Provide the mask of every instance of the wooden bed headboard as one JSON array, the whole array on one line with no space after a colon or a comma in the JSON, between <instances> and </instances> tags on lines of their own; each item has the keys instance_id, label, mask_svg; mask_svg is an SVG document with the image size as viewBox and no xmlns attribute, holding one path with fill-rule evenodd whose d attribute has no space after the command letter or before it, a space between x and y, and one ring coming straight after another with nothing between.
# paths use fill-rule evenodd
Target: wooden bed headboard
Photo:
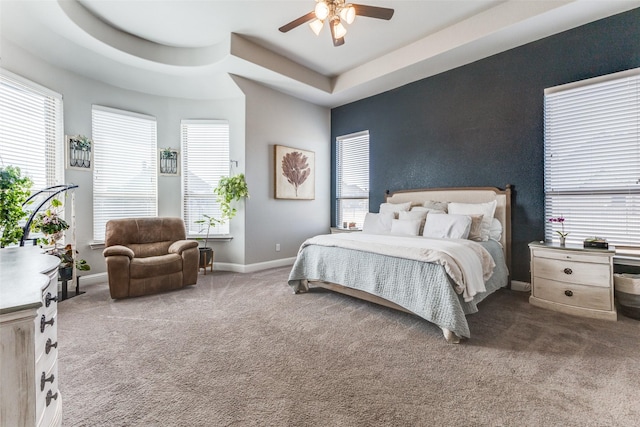
<instances>
[{"instance_id":1,"label":"wooden bed headboard","mask_svg":"<svg viewBox=\"0 0 640 427\"><path fill-rule=\"evenodd\" d=\"M387 203L405 203L410 201L415 205L421 205L427 201L471 203L482 203L486 202L497 201L494 217L498 219L502 225L503 231L500 242L503 248L505 260L510 273L511 271L511 185L506 185L505 190L501 190L495 187L458 187L446 188L424 189L401 190L391 193L387 191L386 198Z\"/></svg>"}]
</instances>

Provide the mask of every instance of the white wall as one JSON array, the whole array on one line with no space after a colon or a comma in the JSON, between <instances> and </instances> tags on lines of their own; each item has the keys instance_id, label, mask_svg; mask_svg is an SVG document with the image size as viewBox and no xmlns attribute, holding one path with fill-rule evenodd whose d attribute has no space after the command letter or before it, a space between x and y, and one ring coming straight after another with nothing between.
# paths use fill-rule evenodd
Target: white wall
<instances>
[{"instance_id":1,"label":"white wall","mask_svg":"<svg viewBox=\"0 0 640 427\"><path fill-rule=\"evenodd\" d=\"M233 241L210 244L215 250L215 262L224 268L246 271L277 265L279 261L293 258L303 240L313 235L328 232L330 221L330 110L294 98L239 77L229 78L229 84L241 86L237 98L220 100L196 100L160 97L113 87L46 64L3 38L1 42L1 67L62 94L64 102L64 133L91 135L91 105L97 104L155 116L158 124L158 147L180 147L179 127L181 119L226 119L230 122L231 158L238 161L232 172L245 172L251 196L246 202L238 204L238 214L230 224ZM288 146L314 151L316 163L316 199L309 201L276 200L273 195L274 167L273 148L275 144ZM81 257L86 259L92 267L92 274L106 271L101 249L92 249L89 245L92 239L92 176L89 172L66 170L66 181L80 185L76 192L77 242ZM179 177L158 177L159 216L181 216L181 182ZM281 252L275 252L275 243L281 243Z\"/></svg>"},{"instance_id":2,"label":"white wall","mask_svg":"<svg viewBox=\"0 0 640 427\"><path fill-rule=\"evenodd\" d=\"M237 99L213 100L195 100L160 97L122 89L80 76L72 72L54 67L41 61L17 46L3 39L1 47L2 55L2 67L63 95L64 115L64 134L78 134L91 135L91 113L92 103L154 116L157 120L158 147L172 147L176 148L180 146L180 119L228 119L231 129L244 129L244 98L239 90ZM92 267L91 273L98 273L106 271L101 249L91 249L89 244L92 240L93 191L91 173L82 171L65 170L65 182L78 184L79 188L75 190L76 210L76 234L77 246L81 257L86 259ZM181 177L158 177L158 216L181 216ZM244 131L232 132L230 133L232 157L244 156ZM229 243L241 246L240 252L244 251L242 239ZM229 77L229 84L234 85L233 81ZM241 260L230 260L237 263Z\"/></svg>"},{"instance_id":3,"label":"white wall","mask_svg":"<svg viewBox=\"0 0 640 427\"><path fill-rule=\"evenodd\" d=\"M330 110L289 96L240 77L233 78L246 97L246 174L251 196L246 203L245 229L246 235L245 264L253 264L278 259L295 257L300 245L305 239L314 235L328 233L330 224L331 145L330 126ZM274 198L274 145L282 145L315 152L315 200L283 200ZM276 252L275 244L280 243L281 252Z\"/></svg>"}]
</instances>

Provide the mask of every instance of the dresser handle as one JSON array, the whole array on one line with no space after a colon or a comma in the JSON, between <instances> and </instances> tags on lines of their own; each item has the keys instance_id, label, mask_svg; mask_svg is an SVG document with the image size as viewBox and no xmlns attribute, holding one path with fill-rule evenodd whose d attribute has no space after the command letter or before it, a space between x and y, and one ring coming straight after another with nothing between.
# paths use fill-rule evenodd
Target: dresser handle
<instances>
[{"instance_id":1,"label":"dresser handle","mask_svg":"<svg viewBox=\"0 0 640 427\"><path fill-rule=\"evenodd\" d=\"M48 355L51 350L51 348L57 348L58 344L58 342L52 343L52 342L51 338L48 338L46 343L45 346L45 351Z\"/></svg>"},{"instance_id":2,"label":"dresser handle","mask_svg":"<svg viewBox=\"0 0 640 427\"><path fill-rule=\"evenodd\" d=\"M563 271L564 273L568 275L572 274L572 269L570 268L565 268Z\"/></svg>"},{"instance_id":3,"label":"dresser handle","mask_svg":"<svg viewBox=\"0 0 640 427\"><path fill-rule=\"evenodd\" d=\"M58 395L58 393L53 394L51 390L50 389L47 393L46 398L46 405L48 408L49 404L50 406L51 400L57 399Z\"/></svg>"},{"instance_id":4,"label":"dresser handle","mask_svg":"<svg viewBox=\"0 0 640 427\"><path fill-rule=\"evenodd\" d=\"M569 297L572 297L573 296L573 292L570 290L565 290L564 294Z\"/></svg>"},{"instance_id":5,"label":"dresser handle","mask_svg":"<svg viewBox=\"0 0 640 427\"><path fill-rule=\"evenodd\" d=\"M55 296L52 297L50 292L48 292L45 298L45 306L48 307L50 306L51 301L57 302L59 297Z\"/></svg>"},{"instance_id":6,"label":"dresser handle","mask_svg":"<svg viewBox=\"0 0 640 427\"><path fill-rule=\"evenodd\" d=\"M53 326L55 318L52 318L48 321L46 321L46 319L45 315L43 315L41 316L40 329L42 334L47 324Z\"/></svg>"},{"instance_id":7,"label":"dresser handle","mask_svg":"<svg viewBox=\"0 0 640 427\"><path fill-rule=\"evenodd\" d=\"M45 382L49 382L53 383L55 376L54 378L54 374L50 374L52 375L48 378L46 377L45 372L42 372L41 381L41 391L43 391L45 386Z\"/></svg>"}]
</instances>

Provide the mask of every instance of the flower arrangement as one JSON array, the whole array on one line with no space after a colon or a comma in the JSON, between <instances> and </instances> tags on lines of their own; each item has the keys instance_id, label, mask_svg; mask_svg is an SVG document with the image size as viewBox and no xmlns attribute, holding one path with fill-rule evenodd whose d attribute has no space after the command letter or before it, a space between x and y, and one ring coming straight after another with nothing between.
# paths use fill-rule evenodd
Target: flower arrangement
<instances>
[{"instance_id":1,"label":"flower arrangement","mask_svg":"<svg viewBox=\"0 0 640 427\"><path fill-rule=\"evenodd\" d=\"M37 214L34 219L31 226L33 231L40 232L45 235L45 239L39 239L40 244L41 243L55 246L57 241L62 237L63 232L69 228L69 224L64 219L59 216L58 209L63 203L56 199L51 200L51 207L45 211Z\"/></svg>"},{"instance_id":2,"label":"flower arrangement","mask_svg":"<svg viewBox=\"0 0 640 427\"><path fill-rule=\"evenodd\" d=\"M70 137L70 145L72 150L90 151L92 142L89 138L83 135L77 135Z\"/></svg>"},{"instance_id":3,"label":"flower arrangement","mask_svg":"<svg viewBox=\"0 0 640 427\"><path fill-rule=\"evenodd\" d=\"M558 217L552 217L548 220L552 223L560 223L561 227L561 231L556 230L556 234L557 232L560 237L560 240L561 244L564 244L565 240L569 233L564 231L564 225L565 219L562 215Z\"/></svg>"}]
</instances>

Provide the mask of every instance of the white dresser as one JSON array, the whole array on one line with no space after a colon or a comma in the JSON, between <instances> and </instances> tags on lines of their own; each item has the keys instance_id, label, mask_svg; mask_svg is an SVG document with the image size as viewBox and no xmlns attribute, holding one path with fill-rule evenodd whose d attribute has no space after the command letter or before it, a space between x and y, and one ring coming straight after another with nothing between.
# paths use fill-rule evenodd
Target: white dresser
<instances>
[{"instance_id":1,"label":"white dresser","mask_svg":"<svg viewBox=\"0 0 640 427\"><path fill-rule=\"evenodd\" d=\"M57 267L60 260L56 257L42 254L40 247L0 248L0 426L61 426L61 398L58 386L57 357L58 353L57 334Z\"/></svg>"},{"instance_id":2,"label":"white dresser","mask_svg":"<svg viewBox=\"0 0 640 427\"><path fill-rule=\"evenodd\" d=\"M531 256L531 281L532 293L529 300L533 305L570 314L587 317L611 320L617 320L617 315L614 298L613 269L613 257L615 253L615 249L585 249L578 246L561 246L542 243L529 244Z\"/></svg>"}]
</instances>

